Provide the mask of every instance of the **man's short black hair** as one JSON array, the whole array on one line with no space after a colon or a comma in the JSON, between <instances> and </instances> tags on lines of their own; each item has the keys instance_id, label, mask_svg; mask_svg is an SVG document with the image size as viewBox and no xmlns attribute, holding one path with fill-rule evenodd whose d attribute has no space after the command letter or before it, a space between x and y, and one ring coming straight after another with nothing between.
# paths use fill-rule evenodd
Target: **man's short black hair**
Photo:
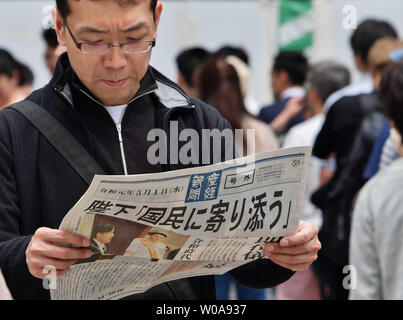
<instances>
[{"instance_id":1,"label":"man's short black hair","mask_svg":"<svg viewBox=\"0 0 403 320\"><path fill-rule=\"evenodd\" d=\"M398 38L397 32L393 26L386 21L379 20L373 19L367 19L360 23L357 28L352 35L350 40L351 46L355 54L359 54L361 57L365 65L368 65L368 54L372 46L378 39L386 37Z\"/></svg>"},{"instance_id":2,"label":"man's short black hair","mask_svg":"<svg viewBox=\"0 0 403 320\"><path fill-rule=\"evenodd\" d=\"M30 85L32 86L34 80L34 76L30 68L26 65L22 63L18 62L17 63L17 69L19 73L19 82L18 84L21 88L21 86Z\"/></svg>"},{"instance_id":3,"label":"man's short black hair","mask_svg":"<svg viewBox=\"0 0 403 320\"><path fill-rule=\"evenodd\" d=\"M180 73L184 76L185 80L189 86L193 86L193 75L196 69L206 61L210 55L208 51L200 47L195 47L186 49L179 53L176 59L178 69Z\"/></svg>"},{"instance_id":4,"label":"man's short black hair","mask_svg":"<svg viewBox=\"0 0 403 320\"><path fill-rule=\"evenodd\" d=\"M65 20L67 16L71 13L71 9L68 3L68 0L56 0L57 9L58 9L61 14L62 18ZM150 0L150 7L154 15L155 13L155 11L158 0ZM113 0L111 1L115 1L119 3L134 3L138 0ZM90 0L93 1L100 1L98 0ZM76 0L74 1L78 1L80 0ZM155 15L154 16L155 19Z\"/></svg>"},{"instance_id":5,"label":"man's short black hair","mask_svg":"<svg viewBox=\"0 0 403 320\"><path fill-rule=\"evenodd\" d=\"M277 55L274 61L273 67L273 71L278 72L282 70L286 71L292 84L297 84L302 86L305 81L307 72L309 67L307 59L302 52L295 51L289 51L285 52L282 52Z\"/></svg>"},{"instance_id":6,"label":"man's short black hair","mask_svg":"<svg viewBox=\"0 0 403 320\"><path fill-rule=\"evenodd\" d=\"M6 75L7 77L12 78L13 76L13 71L17 70L17 62L11 54L11 53L4 49L0 49L0 75Z\"/></svg>"},{"instance_id":7,"label":"man's short black hair","mask_svg":"<svg viewBox=\"0 0 403 320\"><path fill-rule=\"evenodd\" d=\"M58 41L56 32L54 29L50 28L51 29L44 29L42 33L42 36L46 43L48 47L53 48L51 49L56 49L56 48L58 45Z\"/></svg>"},{"instance_id":8,"label":"man's short black hair","mask_svg":"<svg viewBox=\"0 0 403 320\"><path fill-rule=\"evenodd\" d=\"M104 234L102 233L107 233L113 230L114 229L114 225L110 223L100 223L95 226L93 230L93 237L97 237L95 236L99 233Z\"/></svg>"},{"instance_id":9,"label":"man's short black hair","mask_svg":"<svg viewBox=\"0 0 403 320\"><path fill-rule=\"evenodd\" d=\"M233 56L235 56L242 60L246 65L249 65L249 57L246 51L246 50L241 47L237 47L226 45L217 50L215 54L214 55L219 57L224 56L224 57L232 55Z\"/></svg>"}]
</instances>

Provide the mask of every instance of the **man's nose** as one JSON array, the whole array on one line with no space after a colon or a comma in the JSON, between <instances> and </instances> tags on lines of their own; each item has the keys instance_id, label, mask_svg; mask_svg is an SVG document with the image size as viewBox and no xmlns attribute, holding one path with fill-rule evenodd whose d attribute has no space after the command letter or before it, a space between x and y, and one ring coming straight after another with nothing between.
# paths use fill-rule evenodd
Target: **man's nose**
<instances>
[{"instance_id":1,"label":"man's nose","mask_svg":"<svg viewBox=\"0 0 403 320\"><path fill-rule=\"evenodd\" d=\"M106 55L104 61L105 67L112 69L120 69L126 66L127 62L127 57L126 55L120 47L114 47L110 49L110 50Z\"/></svg>"}]
</instances>

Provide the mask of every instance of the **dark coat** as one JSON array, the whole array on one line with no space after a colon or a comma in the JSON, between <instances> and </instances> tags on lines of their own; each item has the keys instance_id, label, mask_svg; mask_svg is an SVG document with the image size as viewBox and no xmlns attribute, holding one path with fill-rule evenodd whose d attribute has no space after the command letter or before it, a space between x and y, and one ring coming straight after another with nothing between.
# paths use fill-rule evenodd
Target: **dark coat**
<instances>
[{"instance_id":1,"label":"dark coat","mask_svg":"<svg viewBox=\"0 0 403 320\"><path fill-rule=\"evenodd\" d=\"M33 234L40 227L58 228L63 218L84 193L88 186L65 160L31 124L15 110L6 108L0 112L0 266L14 299L49 299L49 292L43 288L41 280L34 277L29 273L25 258L25 252ZM52 114L82 145L93 157L107 174L123 174L118 138L115 125L105 109L98 104L85 89L72 70L66 54L60 57L54 76L48 85L32 93L27 99L40 105ZM143 81L134 101L129 104L122 123L129 174L142 173L150 168L143 168L136 161L144 155L137 145L130 143L135 138L138 129L129 124L135 119L136 109L144 106L155 107L155 126L169 133L169 121L177 120L179 129L192 128L200 133L202 129L222 129L229 128L228 122L222 118L215 109L197 100L187 97L178 86L150 67L149 71ZM156 286L144 293L129 297L133 299L215 299L215 284L213 275L178 280ZM267 260L258 260L231 271L232 275L245 285L257 288L274 286L288 279L294 273ZM149 170L163 171L180 169L186 167L181 164L172 164L167 164L154 167Z\"/></svg>"},{"instance_id":2,"label":"dark coat","mask_svg":"<svg viewBox=\"0 0 403 320\"><path fill-rule=\"evenodd\" d=\"M89 248L93 253L94 254L98 254L102 255L103 254L107 255L109 252L108 248L106 246L105 252L102 252L100 247L98 245L94 240L95 239L91 239Z\"/></svg>"},{"instance_id":3,"label":"dark coat","mask_svg":"<svg viewBox=\"0 0 403 320\"><path fill-rule=\"evenodd\" d=\"M270 105L262 107L259 113L259 118L263 121L269 124L283 111L287 103L290 99L291 98L285 98L287 99L280 100ZM304 116L303 111L300 111L297 115L293 117L287 125L283 133L284 134L288 132L292 127L304 121Z\"/></svg>"}]
</instances>

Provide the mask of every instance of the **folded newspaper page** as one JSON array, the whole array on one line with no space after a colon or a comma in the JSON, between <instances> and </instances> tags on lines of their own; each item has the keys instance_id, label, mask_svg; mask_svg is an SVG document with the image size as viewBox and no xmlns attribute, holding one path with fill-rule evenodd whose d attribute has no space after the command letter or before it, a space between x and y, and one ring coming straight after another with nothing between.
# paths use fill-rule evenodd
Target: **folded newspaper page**
<instances>
[{"instance_id":1,"label":"folded newspaper page","mask_svg":"<svg viewBox=\"0 0 403 320\"><path fill-rule=\"evenodd\" d=\"M212 165L155 174L120 176L97 175L85 194L68 213L62 221L60 229L90 238L93 254L90 258L77 261L68 273L57 278L57 289L51 289L51 299L116 299L143 292L156 285L167 281L194 276L221 274L256 259L265 259L262 250L267 243L279 241L283 237L293 233L299 225L311 152L310 146L271 151Z\"/></svg>"}]
</instances>

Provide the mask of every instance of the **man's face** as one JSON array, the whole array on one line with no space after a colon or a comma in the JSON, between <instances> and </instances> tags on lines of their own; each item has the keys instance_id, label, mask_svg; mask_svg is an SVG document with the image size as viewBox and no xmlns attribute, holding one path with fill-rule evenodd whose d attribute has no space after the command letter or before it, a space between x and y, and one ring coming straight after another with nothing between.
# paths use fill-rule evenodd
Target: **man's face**
<instances>
[{"instance_id":1,"label":"man's face","mask_svg":"<svg viewBox=\"0 0 403 320\"><path fill-rule=\"evenodd\" d=\"M56 29L60 43L66 45L70 62L75 72L81 81L99 101L108 106L127 104L132 99L139 88L140 83L148 68L151 52L139 54L124 54L121 48L114 47L105 55L94 55L82 54L75 44L68 30L64 26L62 19L58 12L57 16ZM120 5L115 1L86 1L68 1L72 12L66 19L72 33L78 43L95 42L118 44L130 42L134 40L153 40L156 36L157 27L162 9L162 5L158 3L154 20L153 13L150 9L150 0L139 0L135 3Z\"/></svg>"},{"instance_id":2,"label":"man's face","mask_svg":"<svg viewBox=\"0 0 403 320\"><path fill-rule=\"evenodd\" d=\"M274 98L277 100L279 99L284 89L283 88L283 82L281 77L281 73L277 71L273 70L271 74L271 84Z\"/></svg>"},{"instance_id":3,"label":"man's face","mask_svg":"<svg viewBox=\"0 0 403 320\"><path fill-rule=\"evenodd\" d=\"M0 74L0 109L6 106L10 101L11 97L13 93L16 89L17 87L17 83L18 79L15 78L17 77L11 77L11 79L8 75L4 74Z\"/></svg>"},{"instance_id":4,"label":"man's face","mask_svg":"<svg viewBox=\"0 0 403 320\"><path fill-rule=\"evenodd\" d=\"M104 244L109 244L114 236L114 229L109 232L102 233L98 233L97 235L97 239Z\"/></svg>"},{"instance_id":5,"label":"man's face","mask_svg":"<svg viewBox=\"0 0 403 320\"><path fill-rule=\"evenodd\" d=\"M165 237L159 234L153 234L151 235L150 236L150 240L153 242L161 242L164 238Z\"/></svg>"},{"instance_id":6,"label":"man's face","mask_svg":"<svg viewBox=\"0 0 403 320\"><path fill-rule=\"evenodd\" d=\"M47 47L44 55L46 65L50 73L53 74L55 69L58 57L55 52L55 48L49 47Z\"/></svg>"}]
</instances>

